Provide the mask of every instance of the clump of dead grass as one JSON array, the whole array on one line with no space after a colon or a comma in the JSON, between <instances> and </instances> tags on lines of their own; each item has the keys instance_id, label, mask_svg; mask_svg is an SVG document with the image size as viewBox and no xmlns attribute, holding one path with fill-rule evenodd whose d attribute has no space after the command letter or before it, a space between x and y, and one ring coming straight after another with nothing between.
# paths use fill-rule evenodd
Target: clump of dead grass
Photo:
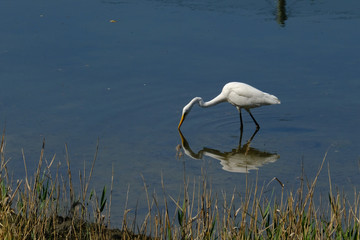
<instances>
[{"instance_id":1,"label":"clump of dead grass","mask_svg":"<svg viewBox=\"0 0 360 240\"><path fill-rule=\"evenodd\" d=\"M63 179L59 174L59 165L54 176L50 168L54 165L55 155L48 161L44 156L45 146L45 140L43 141L39 159L38 166L34 175L28 175L25 155L23 152L23 158L25 173L24 179L20 180L13 184L9 176L7 167L8 161L5 157L5 135L3 132L0 147L0 239L103 239L108 237L108 226L110 222L110 204L107 203L107 194L105 186L99 198L94 190L89 192L89 184L97 155L98 149L98 145L88 177L85 177L85 168L83 173L79 172L80 188L81 190L76 193L73 183L70 165L69 155L66 154L66 161L68 169L68 179ZM65 147L67 153L67 147Z\"/></svg>"}]
</instances>

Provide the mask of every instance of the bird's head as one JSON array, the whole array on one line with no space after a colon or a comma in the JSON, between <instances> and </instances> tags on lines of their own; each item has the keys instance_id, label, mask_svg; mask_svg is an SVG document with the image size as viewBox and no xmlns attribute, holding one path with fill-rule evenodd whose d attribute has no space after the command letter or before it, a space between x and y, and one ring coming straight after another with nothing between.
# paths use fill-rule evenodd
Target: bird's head
<instances>
[{"instance_id":1,"label":"bird's head","mask_svg":"<svg viewBox=\"0 0 360 240\"><path fill-rule=\"evenodd\" d=\"M180 122L178 126L178 128L179 130L181 126L186 117L191 110L194 104L200 102L198 101L202 101L203 100L199 97L197 97L193 98L186 106L185 105L182 111L182 116Z\"/></svg>"},{"instance_id":2,"label":"bird's head","mask_svg":"<svg viewBox=\"0 0 360 240\"><path fill-rule=\"evenodd\" d=\"M178 128L179 130L181 126L186 117L190 111L191 110L191 106L190 109L187 104L183 109L182 112L182 114L179 125L178 124Z\"/></svg>"}]
</instances>

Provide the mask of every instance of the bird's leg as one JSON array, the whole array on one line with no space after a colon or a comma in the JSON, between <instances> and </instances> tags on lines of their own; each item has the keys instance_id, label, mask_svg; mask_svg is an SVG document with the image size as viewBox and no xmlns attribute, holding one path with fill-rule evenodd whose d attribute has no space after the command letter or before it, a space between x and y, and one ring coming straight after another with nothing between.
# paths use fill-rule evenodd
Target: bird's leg
<instances>
[{"instance_id":1,"label":"bird's leg","mask_svg":"<svg viewBox=\"0 0 360 240\"><path fill-rule=\"evenodd\" d=\"M239 145L240 148L242 145L243 129L241 127L240 132Z\"/></svg>"},{"instance_id":2,"label":"bird's leg","mask_svg":"<svg viewBox=\"0 0 360 240\"><path fill-rule=\"evenodd\" d=\"M260 128L260 126L259 125L253 116L249 109L247 109L247 111L250 115L256 125L258 131Z\"/></svg>"},{"instance_id":3,"label":"bird's leg","mask_svg":"<svg viewBox=\"0 0 360 240\"><path fill-rule=\"evenodd\" d=\"M248 141L247 144L250 144L251 142L252 141L259 130L260 129L256 129L251 137Z\"/></svg>"},{"instance_id":4,"label":"bird's leg","mask_svg":"<svg viewBox=\"0 0 360 240\"><path fill-rule=\"evenodd\" d=\"M240 136L239 143L239 147L241 147L243 132L243 126L242 115L241 110L242 109L238 108L240 119Z\"/></svg>"},{"instance_id":5,"label":"bird's leg","mask_svg":"<svg viewBox=\"0 0 360 240\"><path fill-rule=\"evenodd\" d=\"M241 108L238 108L239 113L240 117L240 122L241 126L240 124L240 130L242 134L243 128L243 122L242 117Z\"/></svg>"}]
</instances>

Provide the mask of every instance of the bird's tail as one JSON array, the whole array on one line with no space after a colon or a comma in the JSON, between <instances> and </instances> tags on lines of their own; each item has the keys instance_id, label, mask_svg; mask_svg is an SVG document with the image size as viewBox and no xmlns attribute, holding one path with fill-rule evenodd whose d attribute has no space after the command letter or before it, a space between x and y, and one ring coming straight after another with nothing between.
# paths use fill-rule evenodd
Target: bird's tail
<instances>
[{"instance_id":1,"label":"bird's tail","mask_svg":"<svg viewBox=\"0 0 360 240\"><path fill-rule=\"evenodd\" d=\"M281 103L279 99L275 96L270 94L266 94L265 97L267 103L270 104L279 104Z\"/></svg>"}]
</instances>

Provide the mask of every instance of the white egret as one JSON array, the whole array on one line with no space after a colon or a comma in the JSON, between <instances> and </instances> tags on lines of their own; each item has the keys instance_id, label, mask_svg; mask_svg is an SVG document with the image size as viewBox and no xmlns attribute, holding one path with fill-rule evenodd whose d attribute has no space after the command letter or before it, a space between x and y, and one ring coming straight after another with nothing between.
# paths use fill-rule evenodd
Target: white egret
<instances>
[{"instance_id":1,"label":"white egret","mask_svg":"<svg viewBox=\"0 0 360 240\"><path fill-rule=\"evenodd\" d=\"M280 104L280 100L275 96L261 91L247 84L239 82L231 82L226 84L223 88L221 93L217 97L205 103L201 97L195 97L183 108L180 122L178 126L179 130L184 120L195 104L198 103L199 106L205 108L213 106L226 101L233 105L238 109L240 117L241 126L241 130L243 129L243 125L241 111L242 108L246 110L250 115L256 125L257 129L261 128L251 113L249 109L259 107L265 105Z\"/></svg>"}]
</instances>

